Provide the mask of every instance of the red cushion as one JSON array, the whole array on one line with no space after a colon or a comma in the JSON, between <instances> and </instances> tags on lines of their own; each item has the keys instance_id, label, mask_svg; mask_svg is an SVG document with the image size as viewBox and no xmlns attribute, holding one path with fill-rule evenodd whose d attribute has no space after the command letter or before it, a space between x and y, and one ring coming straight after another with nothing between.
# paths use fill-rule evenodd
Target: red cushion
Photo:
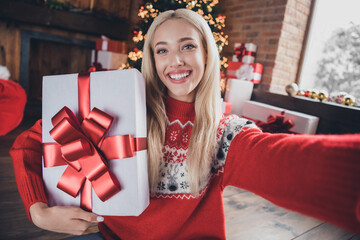
<instances>
[{"instance_id":1,"label":"red cushion","mask_svg":"<svg viewBox=\"0 0 360 240\"><path fill-rule=\"evenodd\" d=\"M26 94L24 89L17 83L13 81L0 79L0 136L5 135L12 130L18 126L22 120L25 106L26 102Z\"/></svg>"}]
</instances>

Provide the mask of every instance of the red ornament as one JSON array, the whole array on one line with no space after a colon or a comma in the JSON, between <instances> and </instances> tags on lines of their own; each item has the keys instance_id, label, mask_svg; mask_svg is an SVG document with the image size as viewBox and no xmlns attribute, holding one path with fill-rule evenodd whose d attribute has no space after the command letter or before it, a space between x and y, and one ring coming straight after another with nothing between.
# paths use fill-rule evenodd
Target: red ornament
<instances>
[{"instance_id":1,"label":"red ornament","mask_svg":"<svg viewBox=\"0 0 360 240\"><path fill-rule=\"evenodd\" d=\"M132 50L135 52L138 52L139 49L136 47Z\"/></svg>"}]
</instances>

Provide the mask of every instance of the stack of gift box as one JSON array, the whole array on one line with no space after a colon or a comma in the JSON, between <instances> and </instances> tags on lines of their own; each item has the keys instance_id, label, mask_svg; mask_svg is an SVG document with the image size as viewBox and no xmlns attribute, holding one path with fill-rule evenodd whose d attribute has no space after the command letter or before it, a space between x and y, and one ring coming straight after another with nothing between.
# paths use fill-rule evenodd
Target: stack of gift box
<instances>
[{"instance_id":1,"label":"stack of gift box","mask_svg":"<svg viewBox=\"0 0 360 240\"><path fill-rule=\"evenodd\" d=\"M227 74L227 81L224 100L230 104L231 104L231 113L253 120L264 132L285 133L315 134L319 119L318 117L306 114L279 108L274 106L253 101L250 101L254 85L260 84L263 68L261 64L255 62L257 46L252 43L236 43L234 47L234 54L232 60L228 63Z\"/></svg>"},{"instance_id":2,"label":"stack of gift box","mask_svg":"<svg viewBox=\"0 0 360 240\"><path fill-rule=\"evenodd\" d=\"M127 59L127 55L128 49L126 42L120 41L112 40L104 36L96 40L96 49L92 51L91 57L91 61L92 71L113 70L119 69L122 65L126 63Z\"/></svg>"},{"instance_id":3,"label":"stack of gift box","mask_svg":"<svg viewBox=\"0 0 360 240\"><path fill-rule=\"evenodd\" d=\"M232 60L233 61L229 61L227 71L227 81L225 93L225 102L231 104L231 112L240 116L242 113L243 105L245 101L250 99L254 84L258 84L261 82L261 78L263 67L260 63L255 63L255 58L257 47L254 43L236 43L234 47L234 54Z\"/></svg>"}]
</instances>

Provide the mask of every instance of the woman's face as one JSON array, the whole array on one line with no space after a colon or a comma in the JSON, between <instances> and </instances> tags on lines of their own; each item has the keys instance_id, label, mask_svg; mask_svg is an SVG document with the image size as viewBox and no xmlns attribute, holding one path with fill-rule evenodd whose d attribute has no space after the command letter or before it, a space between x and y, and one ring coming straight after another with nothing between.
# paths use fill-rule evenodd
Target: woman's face
<instances>
[{"instance_id":1,"label":"woman's face","mask_svg":"<svg viewBox=\"0 0 360 240\"><path fill-rule=\"evenodd\" d=\"M193 102L195 97L195 90L203 76L206 62L206 53L202 43L201 36L197 29L185 20L181 19L170 19L161 24L154 33L154 37L152 45L157 73L160 79L167 88L169 96L177 100L188 102Z\"/></svg>"}]
</instances>

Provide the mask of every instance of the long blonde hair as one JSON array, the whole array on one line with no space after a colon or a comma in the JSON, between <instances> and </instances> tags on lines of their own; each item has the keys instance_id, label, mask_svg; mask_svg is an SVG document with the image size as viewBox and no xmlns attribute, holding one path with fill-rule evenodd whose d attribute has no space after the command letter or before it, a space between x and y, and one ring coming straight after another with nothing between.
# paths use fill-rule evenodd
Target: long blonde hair
<instances>
[{"instance_id":1,"label":"long blonde hair","mask_svg":"<svg viewBox=\"0 0 360 240\"><path fill-rule=\"evenodd\" d=\"M153 37L156 30L161 24L170 19L184 19L194 26L200 33L207 56L206 65L203 77L196 89L195 100L195 111L196 115L190 139L187 157L187 165L189 177L189 183L192 194L197 195L201 188L200 183L206 180L210 171L212 157L215 153L216 139L216 132L221 115L220 98L220 74L219 55L215 41L210 28L204 19L198 14L190 10L184 9L179 9L175 10L171 10L161 13L154 21L147 32L146 39L144 44L142 66L141 70L146 82L147 114L148 145L149 178L151 191L155 193L157 184L160 179L159 172L160 164L162 160L162 149L165 139L166 123L167 119L164 100L164 96L166 88L159 78L156 72L155 63L152 46Z\"/></svg>"}]
</instances>

